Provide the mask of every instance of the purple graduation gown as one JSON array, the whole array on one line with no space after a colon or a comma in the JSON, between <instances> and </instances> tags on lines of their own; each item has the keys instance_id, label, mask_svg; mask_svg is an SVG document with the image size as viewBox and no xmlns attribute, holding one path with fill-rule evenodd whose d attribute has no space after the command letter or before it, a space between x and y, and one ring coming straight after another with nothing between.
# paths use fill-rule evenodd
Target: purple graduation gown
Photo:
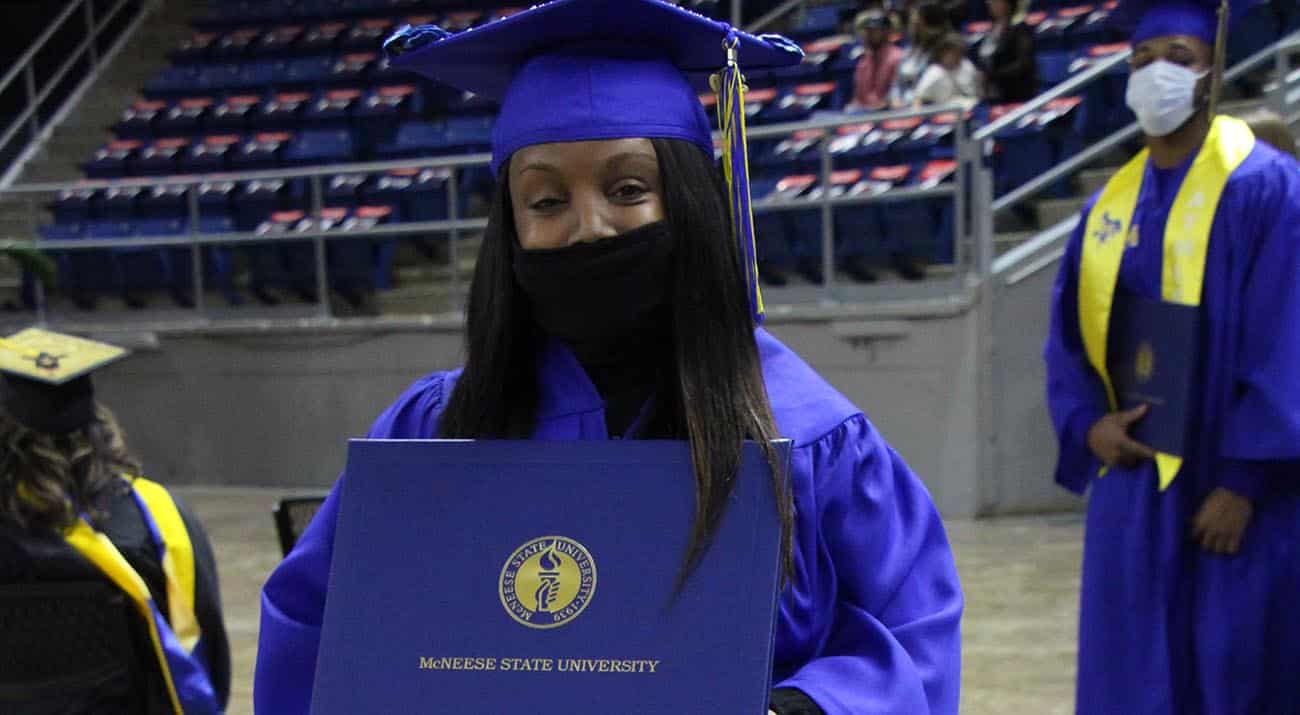
<instances>
[{"instance_id":1,"label":"purple graduation gown","mask_svg":"<svg viewBox=\"0 0 1300 715\"><path fill-rule=\"evenodd\" d=\"M781 599L775 647L774 687L795 687L811 696L828 715L957 713L960 672L959 623L964 601L944 527L927 491L861 412L816 375L807 364L761 329L757 338L771 404L781 435L794 440L792 481L797 517L794 579ZM308 712L329 570L339 490L337 484L321 511L264 586L254 700L257 713L288 715ZM606 440L602 400L571 352L553 342L538 359L541 395L535 438L551 440ZM437 420L459 372L435 373L418 381L378 418L369 435L373 438L429 438L435 436Z\"/></svg>"},{"instance_id":2,"label":"purple graduation gown","mask_svg":"<svg viewBox=\"0 0 1300 715\"><path fill-rule=\"evenodd\" d=\"M1086 358L1077 317L1079 260L1090 203L1068 245L1056 283L1046 352L1048 404L1060 444L1056 481L1077 493L1091 487L1086 521L1078 655L1077 712L1087 714L1244 715L1248 713L1300 713L1300 612L1295 605L1300 599L1300 168L1294 160L1260 143L1227 182L1211 231L1201 307L1205 321L1197 350L1200 365L1192 403L1190 448L1181 472L1166 492L1158 491L1154 462L1097 476L1099 464L1086 445L1087 429L1108 410L1102 383ZM1159 299L1165 221L1190 162L1170 170L1146 169L1135 218L1139 225L1139 244L1125 251L1118 281L1125 290ZM1254 500L1254 515L1237 556L1211 555L1187 539L1193 519L1207 495L1219 486Z\"/></svg>"}]
</instances>

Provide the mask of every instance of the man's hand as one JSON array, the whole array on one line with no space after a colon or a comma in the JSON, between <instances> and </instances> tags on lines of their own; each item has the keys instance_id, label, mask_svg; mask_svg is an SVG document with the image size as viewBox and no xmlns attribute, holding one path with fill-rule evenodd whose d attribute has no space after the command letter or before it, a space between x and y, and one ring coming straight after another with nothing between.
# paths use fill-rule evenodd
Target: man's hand
<instances>
[{"instance_id":1,"label":"man's hand","mask_svg":"<svg viewBox=\"0 0 1300 715\"><path fill-rule=\"evenodd\" d=\"M1087 444L1089 448L1098 459L1108 466L1117 464L1123 467L1131 467L1138 463L1155 458L1155 451L1130 437L1128 431L1131 426L1147 414L1148 405L1141 405L1130 410L1109 413L1097 421L1089 430L1087 436Z\"/></svg>"},{"instance_id":2,"label":"man's hand","mask_svg":"<svg viewBox=\"0 0 1300 715\"><path fill-rule=\"evenodd\" d=\"M1252 501L1220 486L1208 496L1193 520L1191 537L1207 552L1234 556L1239 550L1244 533L1254 515Z\"/></svg>"}]
</instances>

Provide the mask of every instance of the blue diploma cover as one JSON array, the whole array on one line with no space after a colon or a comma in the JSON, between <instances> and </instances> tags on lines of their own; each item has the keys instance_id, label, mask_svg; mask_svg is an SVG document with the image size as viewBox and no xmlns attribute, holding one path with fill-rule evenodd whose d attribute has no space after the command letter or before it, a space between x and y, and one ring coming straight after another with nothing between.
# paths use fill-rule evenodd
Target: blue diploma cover
<instances>
[{"instance_id":1,"label":"blue diploma cover","mask_svg":"<svg viewBox=\"0 0 1300 715\"><path fill-rule=\"evenodd\" d=\"M779 526L769 468L758 445L748 443L731 500L705 558L678 593L675 589L695 508L694 479L687 443L656 441L411 441L352 440L343 485L313 694L312 713L409 712L598 715L613 713L763 713L767 704L779 578ZM777 442L781 468L788 464L789 442Z\"/></svg>"},{"instance_id":2,"label":"blue diploma cover","mask_svg":"<svg viewBox=\"0 0 1300 715\"><path fill-rule=\"evenodd\" d=\"M1175 304L1136 295L1123 290L1116 290L1112 309L1108 355L1108 368L1120 407L1127 409L1143 404L1150 405L1147 415L1132 427L1131 437L1163 453L1185 456L1189 412L1197 362L1195 358L1201 323L1200 307Z\"/></svg>"}]
</instances>

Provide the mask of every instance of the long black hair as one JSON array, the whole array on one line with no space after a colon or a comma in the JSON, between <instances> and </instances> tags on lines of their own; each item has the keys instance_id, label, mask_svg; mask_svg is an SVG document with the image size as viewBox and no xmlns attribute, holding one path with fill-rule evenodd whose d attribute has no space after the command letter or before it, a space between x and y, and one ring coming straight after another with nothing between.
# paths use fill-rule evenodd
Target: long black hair
<instances>
[{"instance_id":1,"label":"long black hair","mask_svg":"<svg viewBox=\"0 0 1300 715\"><path fill-rule=\"evenodd\" d=\"M730 230L731 223L721 171L699 148L682 140L654 139L664 193L665 217L674 234L674 258L670 291L670 359L660 386L658 424L669 425L667 435L689 441L695 477L696 507L680 579L684 579L699 563L717 529L739 469L743 442L752 439L764 447L773 472L782 536L782 563L787 576L792 572L793 506L784 470L777 466L769 441L778 437L762 374L742 264ZM447 438L527 438L534 430L539 392L535 361L541 338L533 322L529 300L514 278L512 263L518 244L505 169L501 170L468 299L466 326L466 364L440 420L440 434Z\"/></svg>"}]
</instances>

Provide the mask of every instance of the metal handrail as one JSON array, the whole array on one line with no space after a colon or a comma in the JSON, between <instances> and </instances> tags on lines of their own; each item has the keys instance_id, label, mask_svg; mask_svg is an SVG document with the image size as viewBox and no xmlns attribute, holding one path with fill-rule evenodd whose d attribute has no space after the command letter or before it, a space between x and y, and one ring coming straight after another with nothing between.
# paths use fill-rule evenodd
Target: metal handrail
<instances>
[{"instance_id":1,"label":"metal handrail","mask_svg":"<svg viewBox=\"0 0 1300 715\"><path fill-rule=\"evenodd\" d=\"M69 4L49 23L45 31L40 34L29 47L14 63L11 68L0 80L0 92L6 90L9 86L25 69L27 65L31 64L36 55L53 36L66 20L85 2L90 0L79 0Z\"/></svg>"},{"instance_id":2,"label":"metal handrail","mask_svg":"<svg viewBox=\"0 0 1300 715\"><path fill-rule=\"evenodd\" d=\"M756 34L776 20L788 14L793 10L805 4L807 0L788 0L754 21L749 27L745 28L747 32ZM739 24L734 18L733 13L733 25Z\"/></svg>"},{"instance_id":3,"label":"metal handrail","mask_svg":"<svg viewBox=\"0 0 1300 715\"><path fill-rule=\"evenodd\" d=\"M53 193L65 190L92 190L112 188L130 188L184 185L198 185L203 183L265 181L339 175L386 172L395 169L418 168L463 168L489 165L491 154L477 153L370 162L358 162L238 172L224 172L113 179L79 180L67 182L47 182L16 185L0 189L0 194Z\"/></svg>"},{"instance_id":4,"label":"metal handrail","mask_svg":"<svg viewBox=\"0 0 1300 715\"><path fill-rule=\"evenodd\" d=\"M41 105L58 86L72 69L82 58L82 54L94 48L99 39L99 33L111 23L126 5L129 0L119 0L102 20L94 25L88 37L84 40L71 52L51 78L46 82L44 87L28 104L16 119L11 120L11 125L0 138L0 147L6 146L23 127L39 110ZM3 83L0 83L0 91L4 90ZM75 4L68 7L74 8Z\"/></svg>"},{"instance_id":5,"label":"metal handrail","mask_svg":"<svg viewBox=\"0 0 1300 715\"><path fill-rule=\"evenodd\" d=\"M1019 121L1026 116L1045 107L1052 101L1071 94L1076 90L1090 83L1098 77L1109 72L1114 66L1128 60L1132 50L1124 50L1095 63L1087 69L1073 76L998 119L982 127L973 134L972 138L977 141L983 141L991 138L997 133Z\"/></svg>"},{"instance_id":6,"label":"metal handrail","mask_svg":"<svg viewBox=\"0 0 1300 715\"><path fill-rule=\"evenodd\" d=\"M991 208L995 213L1003 211L1036 194L1116 147L1140 135L1140 126L1135 122L1120 129L1088 148L994 201ZM1254 53L1225 72L1225 81L1229 82L1240 78L1257 67L1274 59L1277 53L1300 47L1300 31ZM988 140L995 125L989 125L974 134L977 140Z\"/></svg>"}]
</instances>

